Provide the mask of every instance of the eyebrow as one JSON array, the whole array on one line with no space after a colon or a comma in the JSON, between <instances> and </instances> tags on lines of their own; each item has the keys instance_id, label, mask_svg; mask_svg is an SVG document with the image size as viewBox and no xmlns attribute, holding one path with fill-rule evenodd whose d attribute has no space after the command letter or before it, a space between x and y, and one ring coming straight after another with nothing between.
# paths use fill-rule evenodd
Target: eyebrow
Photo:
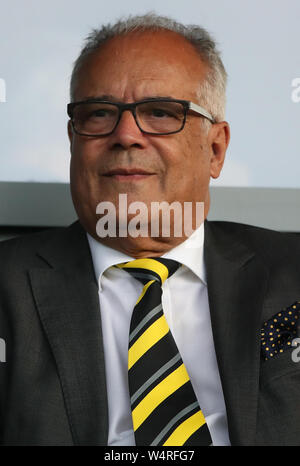
<instances>
[{"instance_id":1,"label":"eyebrow","mask_svg":"<svg viewBox=\"0 0 300 466\"><path fill-rule=\"evenodd\" d=\"M86 96L82 98L83 102L84 100L87 101L101 100L112 101L117 101L117 99L112 95L107 94L103 94L103 95L90 96Z\"/></svg>"},{"instance_id":2,"label":"eyebrow","mask_svg":"<svg viewBox=\"0 0 300 466\"><path fill-rule=\"evenodd\" d=\"M83 97L82 101L88 101L92 102L97 100L108 101L119 103L120 103L119 99L118 99L112 95L108 94L104 94L102 95ZM151 96L145 96L141 99L139 99L139 101L146 100L167 99L174 99L174 97L170 96L153 95Z\"/></svg>"}]
</instances>

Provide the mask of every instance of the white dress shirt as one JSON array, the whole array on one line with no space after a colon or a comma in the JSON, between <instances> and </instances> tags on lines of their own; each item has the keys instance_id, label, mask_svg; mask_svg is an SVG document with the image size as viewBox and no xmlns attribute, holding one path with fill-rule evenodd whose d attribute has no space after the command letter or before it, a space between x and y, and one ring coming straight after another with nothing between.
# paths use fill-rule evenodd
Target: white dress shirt
<instances>
[{"instance_id":1,"label":"white dress shirt","mask_svg":"<svg viewBox=\"0 0 300 466\"><path fill-rule=\"evenodd\" d=\"M207 290L203 252L204 236L204 225L202 224L188 239L162 256L175 260L183 264L163 285L162 304L166 318L188 373L197 398L207 423L214 445L230 445L228 433L226 410L216 358L212 332ZM124 270L110 267L115 264L132 260L133 258L100 243L87 234L95 271L99 286L99 297L104 349L108 402L109 424L108 446L135 445L131 415L127 370L128 362L128 339L131 315L136 302L142 291L144 285Z\"/></svg>"}]
</instances>

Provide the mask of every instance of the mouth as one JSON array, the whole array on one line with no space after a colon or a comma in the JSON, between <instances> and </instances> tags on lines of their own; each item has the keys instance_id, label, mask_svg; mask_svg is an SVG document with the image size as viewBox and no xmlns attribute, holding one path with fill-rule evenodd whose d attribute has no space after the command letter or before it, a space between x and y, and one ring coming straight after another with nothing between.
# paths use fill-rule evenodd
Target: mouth
<instances>
[{"instance_id":1,"label":"mouth","mask_svg":"<svg viewBox=\"0 0 300 466\"><path fill-rule=\"evenodd\" d=\"M103 174L103 176L119 181L136 181L148 178L154 175L154 173L143 170L144 169L136 168L125 169L123 168L118 168L111 170Z\"/></svg>"}]
</instances>

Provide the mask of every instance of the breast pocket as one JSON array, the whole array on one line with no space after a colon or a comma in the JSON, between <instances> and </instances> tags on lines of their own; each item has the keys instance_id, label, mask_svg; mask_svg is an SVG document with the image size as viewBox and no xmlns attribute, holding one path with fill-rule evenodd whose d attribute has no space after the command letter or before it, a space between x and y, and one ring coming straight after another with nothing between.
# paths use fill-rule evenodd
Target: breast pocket
<instances>
[{"instance_id":1,"label":"breast pocket","mask_svg":"<svg viewBox=\"0 0 300 466\"><path fill-rule=\"evenodd\" d=\"M260 379L260 386L262 387L267 384L274 379L279 378L293 372L300 374L300 347L299 345L286 350L282 354L275 356L268 360L261 362Z\"/></svg>"},{"instance_id":2,"label":"breast pocket","mask_svg":"<svg viewBox=\"0 0 300 466\"><path fill-rule=\"evenodd\" d=\"M260 371L260 388L258 408L257 431L257 444L262 445L270 445L274 446L279 445L300 445L300 362L300 358L296 358L297 352L297 348L291 348L283 353L267 361L262 361Z\"/></svg>"}]
</instances>

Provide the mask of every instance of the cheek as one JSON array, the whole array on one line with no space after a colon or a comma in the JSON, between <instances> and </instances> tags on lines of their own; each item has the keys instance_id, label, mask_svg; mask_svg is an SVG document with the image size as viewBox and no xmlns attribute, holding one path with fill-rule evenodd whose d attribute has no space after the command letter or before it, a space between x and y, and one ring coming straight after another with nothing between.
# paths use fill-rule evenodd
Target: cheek
<instances>
[{"instance_id":1,"label":"cheek","mask_svg":"<svg viewBox=\"0 0 300 466\"><path fill-rule=\"evenodd\" d=\"M95 141L84 141L78 140L73 142L70 166L70 182L73 199L75 196L79 203L81 202L85 203L90 199L97 198L98 194L95 192L98 185L98 157L96 156L97 152L90 142L92 143Z\"/></svg>"},{"instance_id":2,"label":"cheek","mask_svg":"<svg viewBox=\"0 0 300 466\"><path fill-rule=\"evenodd\" d=\"M191 135L187 137L182 147L180 156L177 161L178 165L177 174L178 177L177 182L177 190L181 187L183 196L189 197L194 200L199 199L203 200L206 191L208 187L210 178L210 159L208 146L203 136L198 136L196 137Z\"/></svg>"},{"instance_id":3,"label":"cheek","mask_svg":"<svg viewBox=\"0 0 300 466\"><path fill-rule=\"evenodd\" d=\"M173 151L170 151L168 159L169 164L174 173L177 173L179 181L186 182L192 182L200 177L202 173L209 171L209 160L208 151L203 139L198 136L196 137L188 133L182 140L179 140L177 144L173 147Z\"/></svg>"},{"instance_id":4,"label":"cheek","mask_svg":"<svg viewBox=\"0 0 300 466\"><path fill-rule=\"evenodd\" d=\"M210 154L209 147L207 139L207 135L198 129L198 135L195 131L192 136L191 134L187 142L188 146L187 150L189 154L188 160L190 170L193 171L193 178L203 179L203 177L209 177L210 165Z\"/></svg>"},{"instance_id":5,"label":"cheek","mask_svg":"<svg viewBox=\"0 0 300 466\"><path fill-rule=\"evenodd\" d=\"M86 157L84 157L84 148L85 146L77 136L75 136L72 143L71 148L71 162L70 166L71 174L73 177L77 175L78 177L79 172L84 160L86 160Z\"/></svg>"},{"instance_id":6,"label":"cheek","mask_svg":"<svg viewBox=\"0 0 300 466\"><path fill-rule=\"evenodd\" d=\"M90 175L91 176L97 172L97 168L99 164L99 156L100 150L98 141L94 140L85 140L82 138L75 139L71 148L71 175L78 177L86 176Z\"/></svg>"}]
</instances>

